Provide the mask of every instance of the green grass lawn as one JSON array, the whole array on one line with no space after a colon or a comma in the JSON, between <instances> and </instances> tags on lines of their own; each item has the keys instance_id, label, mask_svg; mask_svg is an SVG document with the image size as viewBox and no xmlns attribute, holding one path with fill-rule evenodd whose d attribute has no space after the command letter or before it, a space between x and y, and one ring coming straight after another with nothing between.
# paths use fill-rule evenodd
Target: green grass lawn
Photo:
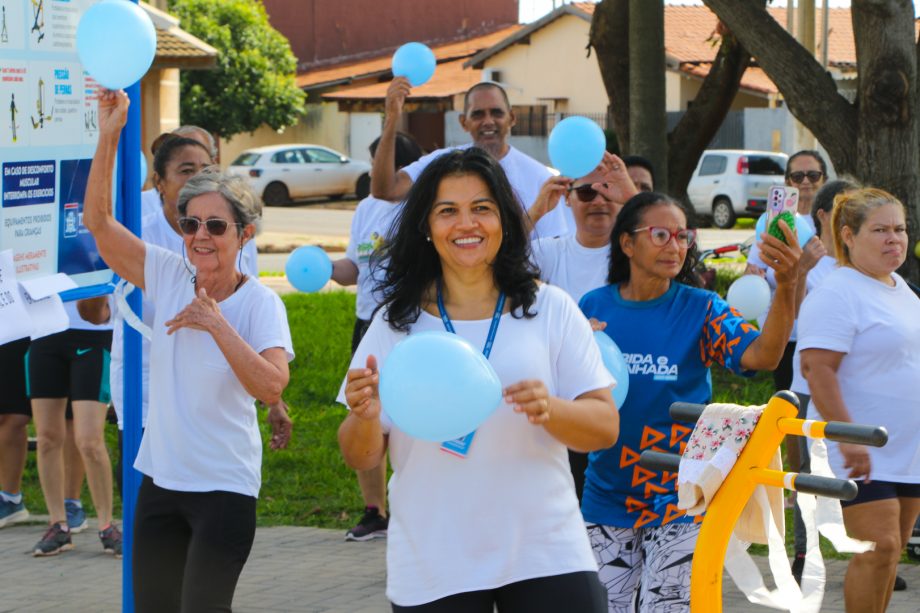
<instances>
[{"instance_id":1,"label":"green grass lawn","mask_svg":"<svg viewBox=\"0 0 920 613\"><path fill-rule=\"evenodd\" d=\"M291 364L291 381L284 395L294 422L294 432L289 449L274 452L265 447L263 466L263 484L258 507L258 525L294 525L346 529L355 523L363 507L353 472L345 466L338 448L336 431L346 411L335 399L350 358L350 342L354 320L354 294L345 291L320 294L291 294L284 296L297 359ZM770 373L761 373L751 378L735 376L719 367L713 367L714 401L742 404L765 404L774 391ZM34 453L30 453L24 479L24 493L29 510L35 514L46 514L37 476ZM115 425L109 425L107 431L109 447L114 458L116 443ZM82 498L89 514L93 514L89 492L84 488ZM269 431L264 421L264 410L260 410L263 440L268 441ZM787 542L791 544L791 516L787 521ZM120 501L116 495L116 515L120 515ZM827 547L825 542L825 555L836 555Z\"/></svg>"}]
</instances>

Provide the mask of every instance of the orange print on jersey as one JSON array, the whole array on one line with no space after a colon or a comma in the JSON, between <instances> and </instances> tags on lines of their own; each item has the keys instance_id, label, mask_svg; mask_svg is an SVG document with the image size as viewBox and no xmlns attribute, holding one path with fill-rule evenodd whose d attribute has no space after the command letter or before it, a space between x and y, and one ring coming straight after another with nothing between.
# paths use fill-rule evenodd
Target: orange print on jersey
<instances>
[{"instance_id":1,"label":"orange print on jersey","mask_svg":"<svg viewBox=\"0 0 920 613\"><path fill-rule=\"evenodd\" d=\"M624 445L621 451L620 464L618 465L622 468L629 466L638 462L640 458L640 454L630 449L628 446Z\"/></svg>"},{"instance_id":2,"label":"orange print on jersey","mask_svg":"<svg viewBox=\"0 0 920 613\"><path fill-rule=\"evenodd\" d=\"M645 449L666 438L666 435L646 425L643 430L642 438L640 444L640 449Z\"/></svg>"},{"instance_id":3,"label":"orange print on jersey","mask_svg":"<svg viewBox=\"0 0 920 613\"><path fill-rule=\"evenodd\" d=\"M635 487L649 480L657 475L657 472L643 468L637 464L633 466L632 487Z\"/></svg>"},{"instance_id":4,"label":"orange print on jersey","mask_svg":"<svg viewBox=\"0 0 920 613\"><path fill-rule=\"evenodd\" d=\"M634 524L632 529L637 529L647 524L652 522L660 517L660 515L651 511L644 509L640 516Z\"/></svg>"},{"instance_id":5,"label":"orange print on jersey","mask_svg":"<svg viewBox=\"0 0 920 613\"><path fill-rule=\"evenodd\" d=\"M665 515L662 521L662 525L666 524L684 515L686 512L674 505L669 503L666 507Z\"/></svg>"},{"instance_id":6,"label":"orange print on jersey","mask_svg":"<svg viewBox=\"0 0 920 613\"><path fill-rule=\"evenodd\" d=\"M632 513L637 511L648 507L647 503L640 501L636 499L631 496L627 496L625 503L626 507L628 513Z\"/></svg>"}]
</instances>

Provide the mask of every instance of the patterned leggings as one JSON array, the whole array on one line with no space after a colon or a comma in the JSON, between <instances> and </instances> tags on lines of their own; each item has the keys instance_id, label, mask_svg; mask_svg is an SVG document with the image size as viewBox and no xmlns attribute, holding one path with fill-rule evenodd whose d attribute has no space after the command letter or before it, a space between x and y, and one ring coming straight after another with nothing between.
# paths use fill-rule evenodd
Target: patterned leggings
<instances>
[{"instance_id":1,"label":"patterned leggings","mask_svg":"<svg viewBox=\"0 0 920 613\"><path fill-rule=\"evenodd\" d=\"M641 613L685 613L689 611L691 562L701 524L673 523L669 525L635 529L590 524L586 526L599 568L599 579L608 591L608 613L632 613L637 610ZM638 589L638 608L636 608L636 593Z\"/></svg>"}]
</instances>

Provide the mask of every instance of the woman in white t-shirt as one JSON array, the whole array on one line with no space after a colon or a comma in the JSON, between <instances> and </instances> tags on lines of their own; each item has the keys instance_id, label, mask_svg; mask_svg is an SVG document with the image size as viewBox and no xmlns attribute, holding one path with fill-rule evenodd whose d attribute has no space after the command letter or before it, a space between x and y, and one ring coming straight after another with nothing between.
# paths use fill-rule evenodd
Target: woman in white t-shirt
<instances>
[{"instance_id":1,"label":"woman in white t-shirt","mask_svg":"<svg viewBox=\"0 0 920 613\"><path fill-rule=\"evenodd\" d=\"M540 285L528 259L529 244L520 209L499 163L477 147L443 154L425 169L411 189L385 253L388 260L383 303L355 354L338 400L351 408L338 433L345 461L357 469L376 465L388 448L392 465L387 562L387 594L395 611L510 611L606 611L605 596L579 511L567 459L566 447L587 451L607 447L617 439L618 419L608 388L615 383L604 368L589 325L572 300L556 287ZM437 443L414 439L392 424L379 403L377 362L384 364L391 349L408 334L449 329L484 350L504 387L504 403L477 430L470 445L447 452Z\"/></svg>"},{"instance_id":2,"label":"woman in white t-shirt","mask_svg":"<svg viewBox=\"0 0 920 613\"><path fill-rule=\"evenodd\" d=\"M178 196L179 227L184 237L186 257L142 241L112 217L112 176L119 135L127 119L128 98L123 92L99 91L99 140L87 184L84 224L92 232L101 255L117 274L141 289L155 307L150 354L150 411L135 467L144 475L134 516L133 583L137 611L230 610L235 586L254 539L256 498L261 484L261 442L254 399L270 404L279 400L289 377L288 363L293 355L284 307L276 294L237 270L237 256L255 232L256 199L241 178L224 175L217 170L204 170L189 180Z\"/></svg>"},{"instance_id":3,"label":"woman in white t-shirt","mask_svg":"<svg viewBox=\"0 0 920 613\"><path fill-rule=\"evenodd\" d=\"M856 479L860 489L854 501L842 502L845 527L851 536L876 543L875 550L853 556L843 585L847 611L884 611L890 598L900 555L920 511L920 447L917 442L920 420L917 403L920 369L920 301L895 270L905 262L908 246L904 205L891 194L872 188L859 190L838 197L831 217L838 265L804 301L799 320L799 342L802 372L808 381L813 405L820 419L885 426L889 433L888 443L880 448L828 442L828 457L835 477Z\"/></svg>"}]
</instances>

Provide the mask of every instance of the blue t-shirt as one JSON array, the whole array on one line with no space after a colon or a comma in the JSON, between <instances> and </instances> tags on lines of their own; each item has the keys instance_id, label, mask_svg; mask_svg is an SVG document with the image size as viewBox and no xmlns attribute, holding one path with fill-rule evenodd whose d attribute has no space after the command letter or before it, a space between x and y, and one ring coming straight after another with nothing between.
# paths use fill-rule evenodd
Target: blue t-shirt
<instances>
[{"instance_id":1,"label":"blue t-shirt","mask_svg":"<svg viewBox=\"0 0 920 613\"><path fill-rule=\"evenodd\" d=\"M677 474L646 469L638 465L639 454L646 449L681 454L694 424L673 422L668 413L672 402L708 403L711 399L710 365L715 362L741 375L740 357L760 332L713 292L673 282L668 291L657 299L646 301L629 301L621 297L618 284L598 288L586 294L579 305L585 315L607 323L605 331L623 352L630 372L628 396L620 409L620 435L614 447L590 453L581 509L586 522L625 528L662 525L674 521L689 523L694 520L677 508Z\"/></svg>"}]
</instances>

